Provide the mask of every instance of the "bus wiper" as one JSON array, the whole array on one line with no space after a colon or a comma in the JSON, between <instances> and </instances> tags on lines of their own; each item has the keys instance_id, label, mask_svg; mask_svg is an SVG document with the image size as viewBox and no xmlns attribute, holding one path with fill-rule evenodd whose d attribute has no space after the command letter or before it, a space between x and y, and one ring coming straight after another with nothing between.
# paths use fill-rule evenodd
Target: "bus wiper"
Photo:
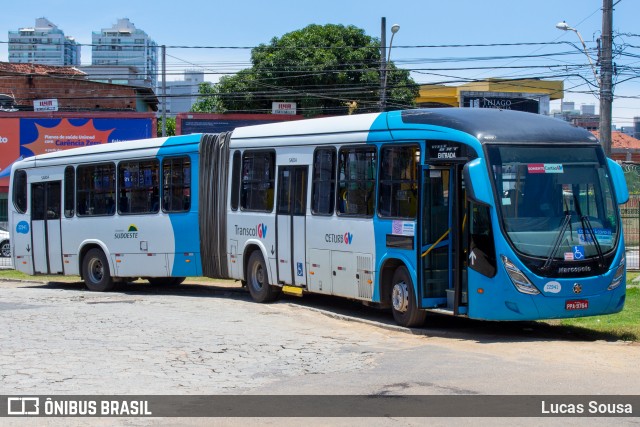
<instances>
[{"instance_id":1,"label":"bus wiper","mask_svg":"<svg viewBox=\"0 0 640 427\"><path fill-rule=\"evenodd\" d=\"M561 227L560 231L556 237L552 250L541 269L542 270L548 270L551 266L554 257L560 245L565 233L568 226L571 222L572 217L571 214L566 214Z\"/></svg>"},{"instance_id":2,"label":"bus wiper","mask_svg":"<svg viewBox=\"0 0 640 427\"><path fill-rule=\"evenodd\" d=\"M596 237L595 232L592 226L588 217L582 215L581 220L583 224L583 228L586 228L591 236L593 242L597 252L599 261L599 266L600 268L604 267L605 261L604 263L604 258L601 246L598 241Z\"/></svg>"}]
</instances>

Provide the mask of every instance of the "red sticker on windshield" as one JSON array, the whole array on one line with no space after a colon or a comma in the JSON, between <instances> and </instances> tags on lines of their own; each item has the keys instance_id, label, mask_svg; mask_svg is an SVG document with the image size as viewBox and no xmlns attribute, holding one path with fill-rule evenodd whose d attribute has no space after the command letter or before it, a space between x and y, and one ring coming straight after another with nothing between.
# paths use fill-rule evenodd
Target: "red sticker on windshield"
<instances>
[{"instance_id":1,"label":"red sticker on windshield","mask_svg":"<svg viewBox=\"0 0 640 427\"><path fill-rule=\"evenodd\" d=\"M545 165L543 164L528 164L527 167L528 173L535 174L545 173Z\"/></svg>"}]
</instances>

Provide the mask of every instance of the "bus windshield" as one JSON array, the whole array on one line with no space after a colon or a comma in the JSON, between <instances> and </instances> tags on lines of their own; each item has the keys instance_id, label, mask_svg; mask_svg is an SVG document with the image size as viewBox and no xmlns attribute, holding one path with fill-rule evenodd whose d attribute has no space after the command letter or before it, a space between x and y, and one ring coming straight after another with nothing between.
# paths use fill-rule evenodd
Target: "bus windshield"
<instances>
[{"instance_id":1,"label":"bus windshield","mask_svg":"<svg viewBox=\"0 0 640 427\"><path fill-rule=\"evenodd\" d=\"M582 259L597 257L614 249L619 231L619 222L613 193L608 175L604 156L597 147L517 146L496 146L488 147L489 159L497 190L497 204L500 208L503 228L515 249L526 255L542 257L548 260L561 259L565 261L578 261Z\"/></svg>"}]
</instances>

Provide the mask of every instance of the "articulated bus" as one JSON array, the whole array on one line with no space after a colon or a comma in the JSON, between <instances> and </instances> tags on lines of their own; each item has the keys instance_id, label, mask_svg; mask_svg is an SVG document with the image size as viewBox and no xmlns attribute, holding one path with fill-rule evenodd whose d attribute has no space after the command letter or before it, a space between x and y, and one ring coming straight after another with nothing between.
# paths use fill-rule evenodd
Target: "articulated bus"
<instances>
[{"instance_id":1,"label":"articulated bus","mask_svg":"<svg viewBox=\"0 0 640 427\"><path fill-rule=\"evenodd\" d=\"M587 316L621 311L625 300L625 252L618 206L629 198L621 167L607 158L593 134L553 118L512 111L451 108L400 111L327 118L237 128L232 133L191 135L107 144L51 153L25 159L13 165L10 188L11 251L16 269L29 274L81 275L90 291L109 291L115 283L141 278L158 285L178 285L188 276L240 279L256 302L273 301L282 292L290 294L320 293L348 298L391 310L397 323L408 327L422 324L428 311L488 320L526 320Z\"/></svg>"}]
</instances>

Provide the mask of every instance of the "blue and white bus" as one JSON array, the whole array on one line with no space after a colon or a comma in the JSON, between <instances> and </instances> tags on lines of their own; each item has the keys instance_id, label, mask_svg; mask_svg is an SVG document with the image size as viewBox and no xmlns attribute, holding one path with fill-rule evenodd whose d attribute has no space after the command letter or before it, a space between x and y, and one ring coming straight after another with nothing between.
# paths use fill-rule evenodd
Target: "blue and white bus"
<instances>
[{"instance_id":1,"label":"blue and white bus","mask_svg":"<svg viewBox=\"0 0 640 427\"><path fill-rule=\"evenodd\" d=\"M178 284L188 276L240 279L256 302L273 301L282 292L293 294L316 293L345 297L391 310L396 321L405 327L422 324L427 311L492 320L526 320L586 316L619 312L625 301L625 252L618 206L629 198L621 167L606 157L595 137L587 131L549 117L512 111L452 108L401 111L317 119L238 128L231 133L190 135L102 145L35 156L13 165L10 194L11 245L15 268L29 274L79 274L90 290L109 291L115 282L143 278L157 284Z\"/></svg>"}]
</instances>

